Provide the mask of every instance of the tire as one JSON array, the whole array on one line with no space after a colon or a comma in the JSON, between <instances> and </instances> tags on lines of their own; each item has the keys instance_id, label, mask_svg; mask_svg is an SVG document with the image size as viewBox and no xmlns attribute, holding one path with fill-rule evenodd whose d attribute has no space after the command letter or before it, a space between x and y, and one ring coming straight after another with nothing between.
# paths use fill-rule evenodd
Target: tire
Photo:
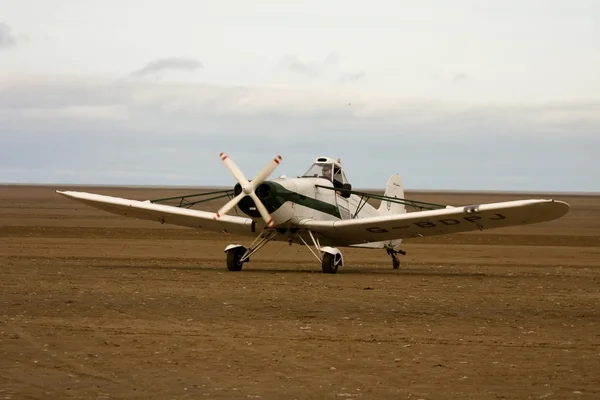
<instances>
[{"instance_id":1,"label":"tire","mask_svg":"<svg viewBox=\"0 0 600 400\"><path fill-rule=\"evenodd\" d=\"M245 252L245 248L237 247L227 252L227 269L230 271L241 271L243 264L240 260Z\"/></svg>"},{"instance_id":2,"label":"tire","mask_svg":"<svg viewBox=\"0 0 600 400\"><path fill-rule=\"evenodd\" d=\"M327 253L325 253L323 257L322 264L322 271L325 273L333 274L337 273L338 268L338 264L335 259L335 255Z\"/></svg>"}]
</instances>

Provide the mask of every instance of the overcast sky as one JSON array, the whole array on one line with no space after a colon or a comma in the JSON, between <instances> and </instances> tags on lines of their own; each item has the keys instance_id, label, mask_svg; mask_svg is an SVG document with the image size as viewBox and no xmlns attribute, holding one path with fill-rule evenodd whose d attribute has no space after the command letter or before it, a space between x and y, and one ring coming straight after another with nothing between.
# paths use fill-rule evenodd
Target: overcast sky
<instances>
[{"instance_id":1,"label":"overcast sky","mask_svg":"<svg viewBox=\"0 0 600 400\"><path fill-rule=\"evenodd\" d=\"M233 185L234 181L217 156L227 151L251 179L275 154L282 154L283 162L274 175L301 175L318 155L339 156L354 187L382 188L391 173L400 173L408 189L462 189L600 191L600 74L600 1L590 0L490 0L292 1L109 0L0 0L0 182L153 184L158 185Z\"/></svg>"}]
</instances>

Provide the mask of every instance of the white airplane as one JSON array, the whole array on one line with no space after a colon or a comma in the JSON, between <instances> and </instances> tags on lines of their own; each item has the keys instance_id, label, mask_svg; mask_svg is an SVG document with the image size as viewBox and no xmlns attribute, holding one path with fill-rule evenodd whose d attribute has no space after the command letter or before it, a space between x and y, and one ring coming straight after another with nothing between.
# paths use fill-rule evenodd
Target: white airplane
<instances>
[{"instance_id":1,"label":"white airplane","mask_svg":"<svg viewBox=\"0 0 600 400\"><path fill-rule=\"evenodd\" d=\"M227 154L221 153L220 158L238 182L232 189L160 199L141 201L75 191L56 191L61 195L114 214L192 228L232 234L257 236L248 248L241 244L230 244L225 248L227 268L231 271L240 271L244 263L250 261L250 256L272 240L306 245L321 264L323 273L336 273L339 266L344 266L344 259L338 247L353 247L385 250L392 257L393 269L399 268L398 254L407 254L399 248L403 239L538 223L560 218L569 211L568 203L551 199L533 199L461 206L442 205L404 199L404 189L399 175L392 175L388 180L384 196L353 190L342 168L340 160L319 156L305 174L294 178L282 176L272 180L266 180L281 162L281 156L276 157L249 182L244 175ZM196 204L224 197L231 199L215 213L190 208ZM377 209L366 201L372 198L381 201ZM232 210L241 211L245 216L226 214ZM420 210L407 212L406 205ZM190 199L205 196L214 196L194 201ZM309 242L315 246L314 252Z\"/></svg>"}]
</instances>

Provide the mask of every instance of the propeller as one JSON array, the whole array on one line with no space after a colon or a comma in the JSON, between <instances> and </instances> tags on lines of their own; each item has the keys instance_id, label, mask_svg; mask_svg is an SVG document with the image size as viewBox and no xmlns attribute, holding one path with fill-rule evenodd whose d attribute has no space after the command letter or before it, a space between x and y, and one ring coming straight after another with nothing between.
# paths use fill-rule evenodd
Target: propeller
<instances>
[{"instance_id":1,"label":"propeller","mask_svg":"<svg viewBox=\"0 0 600 400\"><path fill-rule=\"evenodd\" d=\"M259 172L252 181L248 181L242 172L229 156L225 153L221 152L219 156L227 168L241 185L242 191L223 206L217 211L214 220L218 220L223 215L224 215L232 209L246 196L250 196L253 200L258 210L268 227L272 228L274 224L272 217L264 205L255 193L255 189L268 178L269 175L274 171L283 158L279 154Z\"/></svg>"}]
</instances>

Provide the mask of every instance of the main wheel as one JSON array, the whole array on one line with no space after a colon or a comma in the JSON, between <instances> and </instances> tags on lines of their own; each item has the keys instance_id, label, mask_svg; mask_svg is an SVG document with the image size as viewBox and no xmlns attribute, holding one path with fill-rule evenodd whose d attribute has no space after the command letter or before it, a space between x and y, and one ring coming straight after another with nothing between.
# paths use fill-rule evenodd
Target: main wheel
<instances>
[{"instance_id":1,"label":"main wheel","mask_svg":"<svg viewBox=\"0 0 600 400\"><path fill-rule=\"evenodd\" d=\"M338 264L336 261L336 257L332 254L326 253L323 255L322 266L322 270L324 273L328 273L333 274L337 273L338 268Z\"/></svg>"},{"instance_id":2,"label":"main wheel","mask_svg":"<svg viewBox=\"0 0 600 400\"><path fill-rule=\"evenodd\" d=\"M241 271L243 264L240 260L246 250L242 247L237 247L227 252L227 267L229 271Z\"/></svg>"},{"instance_id":3,"label":"main wheel","mask_svg":"<svg viewBox=\"0 0 600 400\"><path fill-rule=\"evenodd\" d=\"M393 261L393 268L395 269L399 269L400 263L400 261L396 258L394 258Z\"/></svg>"}]
</instances>

